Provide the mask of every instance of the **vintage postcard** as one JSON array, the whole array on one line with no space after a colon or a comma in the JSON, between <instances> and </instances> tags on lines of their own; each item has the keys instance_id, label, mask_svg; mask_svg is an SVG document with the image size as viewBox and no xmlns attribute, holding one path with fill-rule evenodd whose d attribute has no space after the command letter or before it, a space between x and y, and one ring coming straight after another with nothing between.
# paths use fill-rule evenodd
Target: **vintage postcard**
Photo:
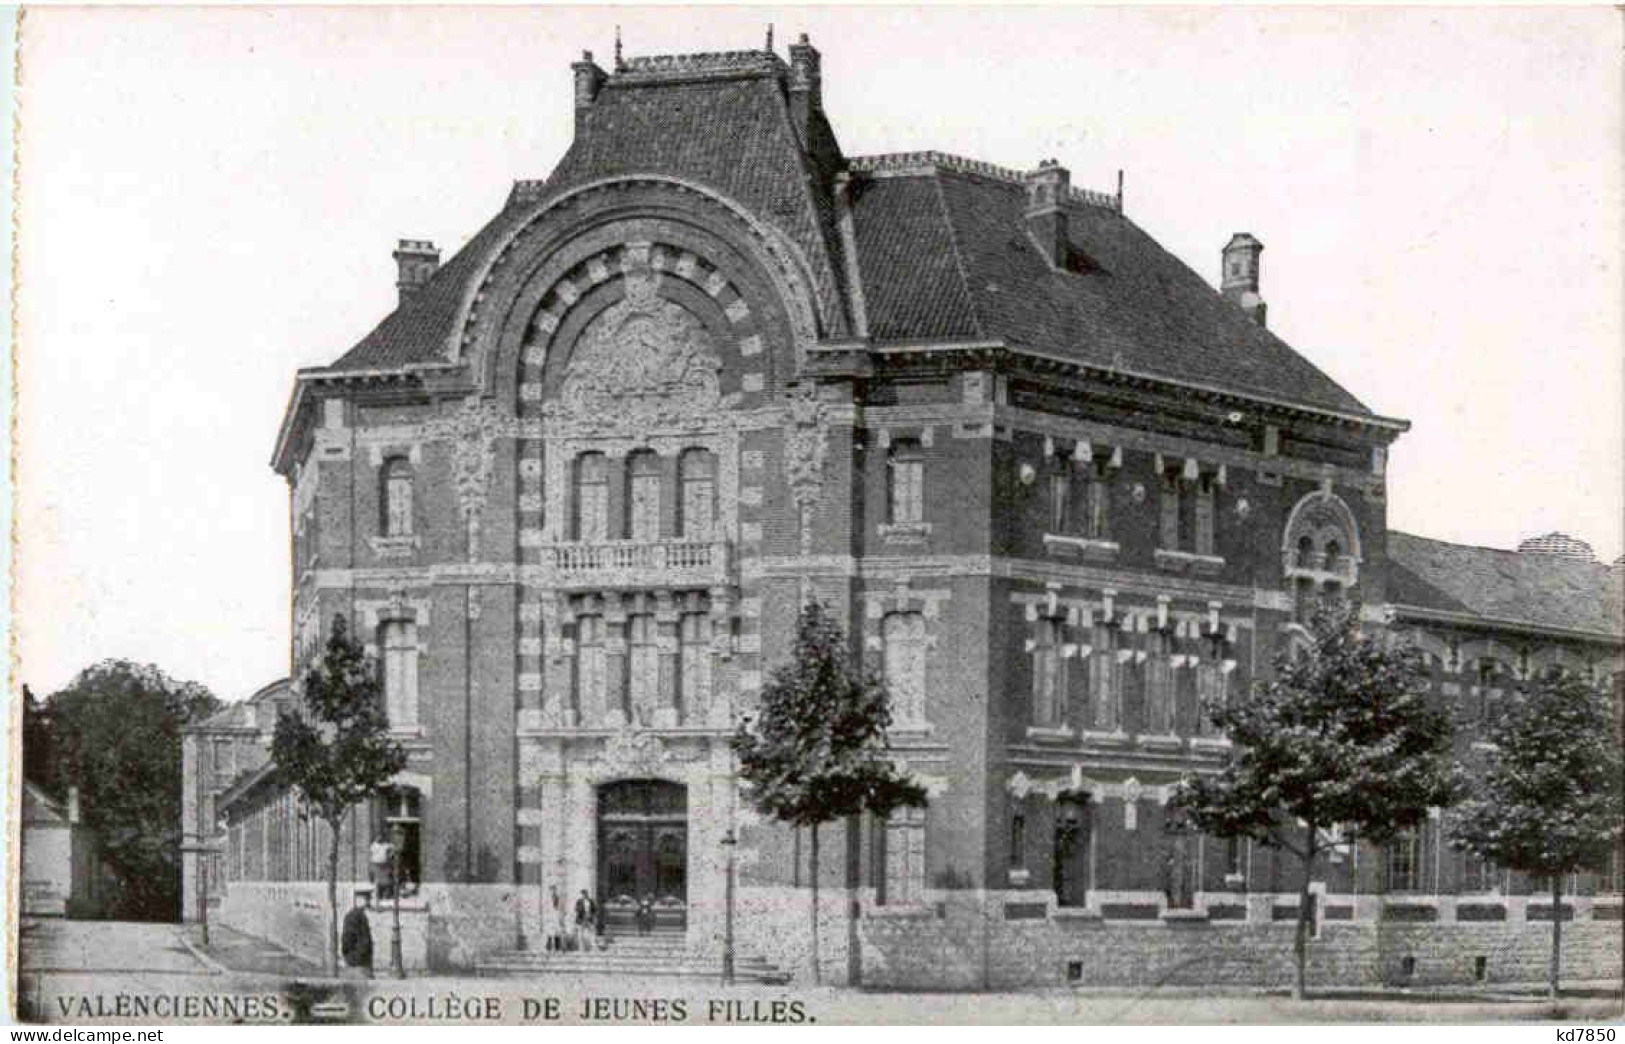
<instances>
[{"instance_id":1,"label":"vintage postcard","mask_svg":"<svg viewBox=\"0 0 1625 1044\"><path fill-rule=\"evenodd\" d=\"M585 1024L1592 1022L1621 1018L1623 601L1620 17L1613 9L457 7L28 8L15 22L14 521L9 1017L49 1024Z\"/></svg>"}]
</instances>

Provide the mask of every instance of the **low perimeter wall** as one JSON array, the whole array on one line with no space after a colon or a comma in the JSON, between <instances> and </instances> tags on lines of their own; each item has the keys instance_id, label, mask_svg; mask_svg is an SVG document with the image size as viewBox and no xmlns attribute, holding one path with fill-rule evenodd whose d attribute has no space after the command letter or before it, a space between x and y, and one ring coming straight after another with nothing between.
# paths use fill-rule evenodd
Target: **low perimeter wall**
<instances>
[{"instance_id":1,"label":"low perimeter wall","mask_svg":"<svg viewBox=\"0 0 1625 1044\"><path fill-rule=\"evenodd\" d=\"M1146 919L1112 920L1093 913L1054 909L1053 904L1007 902L1004 896L946 892L917 907L868 909L861 918L863 985L874 989L993 989L1022 985L1071 985L1111 987L1286 987L1294 980L1293 920L1214 919L1203 913L1165 915L1154 908ZM1309 947L1309 986L1380 986L1542 982L1546 978L1552 932L1548 906L1546 919L1433 923L1378 919L1365 922L1323 921ZM1565 920L1562 935L1562 972L1565 980L1620 980L1625 943L1616 907L1593 910L1607 919Z\"/></svg>"},{"instance_id":2,"label":"low perimeter wall","mask_svg":"<svg viewBox=\"0 0 1625 1044\"><path fill-rule=\"evenodd\" d=\"M456 971L471 970L481 956L516 946L520 912L513 885L427 885L418 896L402 901L400 911L403 963L408 970ZM325 966L329 917L326 884L321 882L231 882L219 905L217 916L221 924L274 942L312 962L315 970ZM388 968L394 911L388 902L369 912L376 968ZM339 882L339 920L351 906L357 882Z\"/></svg>"}]
</instances>

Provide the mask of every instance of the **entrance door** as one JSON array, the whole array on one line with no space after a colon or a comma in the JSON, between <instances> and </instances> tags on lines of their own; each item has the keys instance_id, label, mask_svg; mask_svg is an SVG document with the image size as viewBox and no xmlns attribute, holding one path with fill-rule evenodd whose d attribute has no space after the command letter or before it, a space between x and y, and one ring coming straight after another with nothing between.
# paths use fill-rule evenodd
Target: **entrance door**
<instances>
[{"instance_id":1,"label":"entrance door","mask_svg":"<svg viewBox=\"0 0 1625 1044\"><path fill-rule=\"evenodd\" d=\"M599 900L604 907L606 931L628 933L635 931L638 902L647 899L653 902L653 930L680 931L686 927L687 848L686 788L679 784L654 780L635 780L608 784L598 789Z\"/></svg>"}]
</instances>

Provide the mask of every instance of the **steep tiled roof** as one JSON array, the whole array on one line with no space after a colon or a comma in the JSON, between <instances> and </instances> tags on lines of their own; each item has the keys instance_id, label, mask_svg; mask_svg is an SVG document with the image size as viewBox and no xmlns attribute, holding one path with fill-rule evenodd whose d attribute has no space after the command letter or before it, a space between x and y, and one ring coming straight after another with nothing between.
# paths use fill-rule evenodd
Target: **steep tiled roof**
<instances>
[{"instance_id":1,"label":"steep tiled roof","mask_svg":"<svg viewBox=\"0 0 1625 1044\"><path fill-rule=\"evenodd\" d=\"M1024 186L1009 180L937 164L916 175L876 177L860 187L854 205L859 257L872 336L878 341L949 336L996 338L1096 365L1212 385L1349 412L1367 413L1362 404L1272 333L1253 322L1113 207L1075 203L1067 209L1073 261L1064 272L1052 268L1026 230Z\"/></svg>"},{"instance_id":2,"label":"steep tiled roof","mask_svg":"<svg viewBox=\"0 0 1625 1044\"><path fill-rule=\"evenodd\" d=\"M1018 172L935 154L919 154L932 160L915 171L893 169L873 158L850 161L855 247L871 336L877 343L953 338L996 339L1077 361L1351 413L1368 413L1356 399L1269 331L1256 324L1120 213L1111 196L1075 191L1068 206L1073 260L1062 272L1052 268L1026 229L1024 188ZM845 336L846 269L828 181L843 159L823 114L814 112L805 142L800 141L785 100L782 61L763 52L632 60L602 85L573 144L546 182L528 186L414 295L333 365L340 369L379 368L441 359L468 288L496 247L537 201L606 177L656 172L710 186L784 232L808 259L832 337Z\"/></svg>"},{"instance_id":3,"label":"steep tiled roof","mask_svg":"<svg viewBox=\"0 0 1625 1044\"><path fill-rule=\"evenodd\" d=\"M1559 629L1625 636L1619 574L1598 562L1454 544L1392 531L1386 536L1389 565L1388 598L1394 604Z\"/></svg>"}]
</instances>

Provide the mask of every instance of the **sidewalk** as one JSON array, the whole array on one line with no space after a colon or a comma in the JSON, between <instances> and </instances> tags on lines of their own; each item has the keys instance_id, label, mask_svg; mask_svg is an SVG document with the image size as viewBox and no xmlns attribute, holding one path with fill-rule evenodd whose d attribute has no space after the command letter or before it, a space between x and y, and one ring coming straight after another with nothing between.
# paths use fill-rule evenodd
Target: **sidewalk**
<instances>
[{"instance_id":1,"label":"sidewalk","mask_svg":"<svg viewBox=\"0 0 1625 1044\"><path fill-rule=\"evenodd\" d=\"M210 943L206 948L201 943L201 932L196 924L188 924L183 929L185 939L192 948L229 974L266 975L290 978L306 978L323 973L322 968L266 940L227 927L211 924L209 929Z\"/></svg>"}]
</instances>

